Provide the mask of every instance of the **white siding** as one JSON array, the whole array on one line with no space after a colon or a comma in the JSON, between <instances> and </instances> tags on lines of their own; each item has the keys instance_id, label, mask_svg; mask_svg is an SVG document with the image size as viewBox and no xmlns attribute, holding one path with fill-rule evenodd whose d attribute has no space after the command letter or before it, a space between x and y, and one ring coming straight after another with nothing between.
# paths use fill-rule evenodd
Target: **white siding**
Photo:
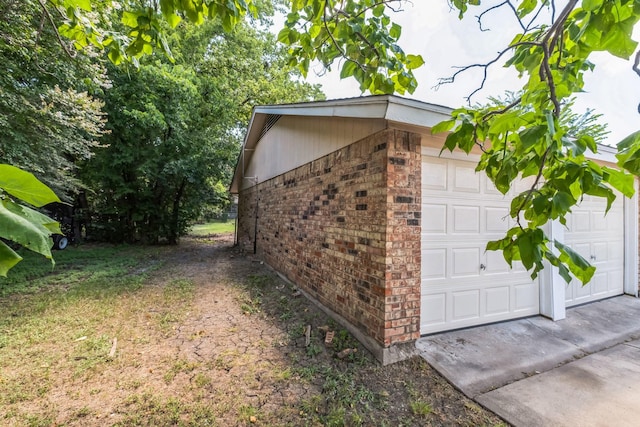
<instances>
[{"instance_id":1,"label":"white siding","mask_svg":"<svg viewBox=\"0 0 640 427\"><path fill-rule=\"evenodd\" d=\"M365 137L386 128L386 121L382 119L367 119L283 116L275 124L262 138L257 145L249 166L243 175L247 177L258 177L258 181L262 182L303 165L344 147ZM243 183L244 188L253 185L254 181L246 179Z\"/></svg>"}]
</instances>

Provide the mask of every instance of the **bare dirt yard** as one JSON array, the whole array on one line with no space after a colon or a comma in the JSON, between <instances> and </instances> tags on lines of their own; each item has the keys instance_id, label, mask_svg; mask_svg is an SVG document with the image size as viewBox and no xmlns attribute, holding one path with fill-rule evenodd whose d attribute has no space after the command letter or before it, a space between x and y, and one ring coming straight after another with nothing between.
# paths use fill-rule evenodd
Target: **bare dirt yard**
<instances>
[{"instance_id":1,"label":"bare dirt yard","mask_svg":"<svg viewBox=\"0 0 640 427\"><path fill-rule=\"evenodd\" d=\"M258 260L235 251L231 235L184 239L178 247L147 248L123 247L114 252L110 277L81 265L82 253L66 255L71 261L60 261L54 272L37 279L45 283L35 290L0 295L0 425L19 426L323 426L504 426L503 421L459 393L418 357L386 367L381 367L355 339ZM327 330L335 333L332 344L324 344ZM93 251L92 245L85 245L68 251Z\"/></svg>"}]
</instances>

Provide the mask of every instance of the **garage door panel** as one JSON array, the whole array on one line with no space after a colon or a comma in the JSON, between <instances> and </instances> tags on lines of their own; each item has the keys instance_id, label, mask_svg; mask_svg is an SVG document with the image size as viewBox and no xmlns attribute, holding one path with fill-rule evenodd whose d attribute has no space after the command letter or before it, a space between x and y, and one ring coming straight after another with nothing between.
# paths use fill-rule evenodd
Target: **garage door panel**
<instances>
[{"instance_id":1,"label":"garage door panel","mask_svg":"<svg viewBox=\"0 0 640 427\"><path fill-rule=\"evenodd\" d=\"M423 210L422 217L427 219L422 224L422 233L433 234L446 234L447 230L447 208L446 204L423 204L422 208Z\"/></svg>"},{"instance_id":2,"label":"garage door panel","mask_svg":"<svg viewBox=\"0 0 640 427\"><path fill-rule=\"evenodd\" d=\"M514 286L514 303L513 301L514 312L518 313L523 312L526 314L536 314L539 312L538 291L539 293L538 283L536 282L528 281Z\"/></svg>"},{"instance_id":3,"label":"garage door panel","mask_svg":"<svg viewBox=\"0 0 640 427\"><path fill-rule=\"evenodd\" d=\"M511 290L509 286L503 286L499 287L495 287L486 289L485 294L485 311L487 315L507 314L510 310L511 305L510 290Z\"/></svg>"},{"instance_id":4,"label":"garage door panel","mask_svg":"<svg viewBox=\"0 0 640 427\"><path fill-rule=\"evenodd\" d=\"M453 205L451 208L453 219L453 227L451 231L453 233L480 233L480 208L477 206L469 206Z\"/></svg>"},{"instance_id":5,"label":"garage door panel","mask_svg":"<svg viewBox=\"0 0 640 427\"><path fill-rule=\"evenodd\" d=\"M608 287L609 279L609 275L606 271L602 273L598 273L594 274L594 276L590 285L592 288L592 295L596 296L604 294L609 292L609 285Z\"/></svg>"},{"instance_id":6,"label":"garage door panel","mask_svg":"<svg viewBox=\"0 0 640 427\"><path fill-rule=\"evenodd\" d=\"M508 264L504 259L502 252L494 251L487 251L485 255L486 259L486 267L485 265L484 275L489 275L501 273L510 273L511 269Z\"/></svg>"},{"instance_id":7,"label":"garage door panel","mask_svg":"<svg viewBox=\"0 0 640 427\"><path fill-rule=\"evenodd\" d=\"M611 242L611 243L608 247L609 259L623 259L624 257L624 242L622 241L618 241L616 242ZM622 274L621 271L620 274Z\"/></svg>"},{"instance_id":8,"label":"garage door panel","mask_svg":"<svg viewBox=\"0 0 640 427\"><path fill-rule=\"evenodd\" d=\"M572 245L571 246L571 250L572 249L588 261L590 259L591 249L591 244L589 243L576 243Z\"/></svg>"},{"instance_id":9,"label":"garage door panel","mask_svg":"<svg viewBox=\"0 0 640 427\"><path fill-rule=\"evenodd\" d=\"M610 293L619 292L620 287L616 284L624 283L624 274L622 269L617 270L608 271L608 289Z\"/></svg>"},{"instance_id":10,"label":"garage door panel","mask_svg":"<svg viewBox=\"0 0 640 427\"><path fill-rule=\"evenodd\" d=\"M421 298L421 323L428 325L433 328L438 328L438 327L446 324L446 292L442 291L443 292L434 293L427 295L423 295Z\"/></svg>"},{"instance_id":11,"label":"garage door panel","mask_svg":"<svg viewBox=\"0 0 640 427\"><path fill-rule=\"evenodd\" d=\"M426 189L438 191L446 191L448 182L448 170L446 160L433 158L423 162L424 167L422 169L422 186Z\"/></svg>"},{"instance_id":12,"label":"garage door panel","mask_svg":"<svg viewBox=\"0 0 640 427\"><path fill-rule=\"evenodd\" d=\"M607 232L611 227L615 227L615 222L613 216L610 218L605 217L604 211L597 211L592 213L591 217L592 231L597 232Z\"/></svg>"},{"instance_id":13,"label":"garage door panel","mask_svg":"<svg viewBox=\"0 0 640 427\"><path fill-rule=\"evenodd\" d=\"M460 164L455 164L453 168L454 170L454 184L452 190L455 192L473 193L480 194L480 175L475 172L475 167L473 166L466 165L461 162Z\"/></svg>"},{"instance_id":14,"label":"garage door panel","mask_svg":"<svg viewBox=\"0 0 640 427\"><path fill-rule=\"evenodd\" d=\"M612 245L608 242L597 242L592 245L591 253L587 259L589 261L596 266L612 258L610 256L615 254L611 253L610 255L610 248L614 251L612 247L616 245Z\"/></svg>"},{"instance_id":15,"label":"garage door panel","mask_svg":"<svg viewBox=\"0 0 640 427\"><path fill-rule=\"evenodd\" d=\"M480 249L476 247L470 248L454 248L451 250L452 256L452 264L451 278L456 278L472 276L477 276L480 269Z\"/></svg>"},{"instance_id":16,"label":"garage door panel","mask_svg":"<svg viewBox=\"0 0 640 427\"><path fill-rule=\"evenodd\" d=\"M452 307L451 311L452 315L452 321L456 321L476 319L480 317L480 291L476 289L463 291L452 292Z\"/></svg>"},{"instance_id":17,"label":"garage door panel","mask_svg":"<svg viewBox=\"0 0 640 427\"><path fill-rule=\"evenodd\" d=\"M507 232L510 227L509 214L509 209L506 207L500 207L490 206L484 208L485 218L485 231L488 233L500 233L501 235Z\"/></svg>"},{"instance_id":18,"label":"garage door panel","mask_svg":"<svg viewBox=\"0 0 640 427\"><path fill-rule=\"evenodd\" d=\"M568 230L575 233L584 232L588 232L590 229L590 220L591 216L590 216L589 212L579 211L574 213L570 215L571 220L568 224Z\"/></svg>"},{"instance_id":19,"label":"garage door panel","mask_svg":"<svg viewBox=\"0 0 640 427\"><path fill-rule=\"evenodd\" d=\"M436 279L445 279L447 270L447 252L446 248L436 248L432 249L421 250L421 262L422 276L423 280Z\"/></svg>"}]
</instances>

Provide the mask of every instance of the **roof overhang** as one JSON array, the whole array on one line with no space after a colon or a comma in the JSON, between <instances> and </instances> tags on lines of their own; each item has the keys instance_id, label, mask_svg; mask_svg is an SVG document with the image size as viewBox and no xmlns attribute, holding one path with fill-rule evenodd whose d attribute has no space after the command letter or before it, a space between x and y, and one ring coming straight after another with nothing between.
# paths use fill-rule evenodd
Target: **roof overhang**
<instances>
[{"instance_id":1,"label":"roof overhang","mask_svg":"<svg viewBox=\"0 0 640 427\"><path fill-rule=\"evenodd\" d=\"M236 166L234 175L230 188L230 193L237 194L242 187L242 180L249 177L244 177L244 172L249 164L254 151L264 133L270 117L277 116L331 117L349 118L378 119L386 119L391 126L408 126L428 129L440 122L449 118L453 110L447 107L404 98L392 95L379 95L353 98L292 104L260 106L254 108Z\"/></svg>"}]
</instances>

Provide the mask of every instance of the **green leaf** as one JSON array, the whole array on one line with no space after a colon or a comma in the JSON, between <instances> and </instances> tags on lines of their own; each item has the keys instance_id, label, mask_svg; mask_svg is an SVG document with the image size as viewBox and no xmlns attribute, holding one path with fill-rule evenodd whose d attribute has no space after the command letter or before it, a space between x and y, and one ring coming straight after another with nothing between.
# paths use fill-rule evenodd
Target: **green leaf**
<instances>
[{"instance_id":1,"label":"green leaf","mask_svg":"<svg viewBox=\"0 0 640 427\"><path fill-rule=\"evenodd\" d=\"M41 254L53 261L51 253L52 241L50 238L51 232L50 228L54 228L55 221L43 215L38 212L24 206L18 205L8 200L4 200L0 205L0 237L13 241L31 250Z\"/></svg>"},{"instance_id":2,"label":"green leaf","mask_svg":"<svg viewBox=\"0 0 640 427\"><path fill-rule=\"evenodd\" d=\"M89 0L74 0L75 5L80 8L88 12L89 12L92 10L91 5L91 1Z\"/></svg>"},{"instance_id":3,"label":"green leaf","mask_svg":"<svg viewBox=\"0 0 640 427\"><path fill-rule=\"evenodd\" d=\"M605 0L583 0L582 4L582 8L588 11L594 11L600 8Z\"/></svg>"},{"instance_id":4,"label":"green leaf","mask_svg":"<svg viewBox=\"0 0 640 427\"><path fill-rule=\"evenodd\" d=\"M569 212L572 206L575 205L576 201L571 194L565 192L559 191L553 196L552 201L552 206L551 217L556 218L560 215L564 215Z\"/></svg>"},{"instance_id":5,"label":"green leaf","mask_svg":"<svg viewBox=\"0 0 640 427\"><path fill-rule=\"evenodd\" d=\"M521 234L517 239L517 243L520 255L520 259L527 270L530 270L533 266L535 261L534 254L534 245L530 237L526 234Z\"/></svg>"},{"instance_id":6,"label":"green leaf","mask_svg":"<svg viewBox=\"0 0 640 427\"><path fill-rule=\"evenodd\" d=\"M137 28L138 26L138 18L139 14L137 13L132 12L128 11L124 11L122 15L121 22L126 26L132 28Z\"/></svg>"},{"instance_id":7,"label":"green leaf","mask_svg":"<svg viewBox=\"0 0 640 427\"><path fill-rule=\"evenodd\" d=\"M0 276L6 277L9 270L19 262L24 259L14 251L8 246L4 242L0 241Z\"/></svg>"},{"instance_id":8,"label":"green leaf","mask_svg":"<svg viewBox=\"0 0 640 427\"><path fill-rule=\"evenodd\" d=\"M401 26L395 23L394 22L389 30L389 36L395 40L398 40L401 35Z\"/></svg>"},{"instance_id":9,"label":"green leaf","mask_svg":"<svg viewBox=\"0 0 640 427\"><path fill-rule=\"evenodd\" d=\"M618 165L636 176L640 176L640 131L636 131L622 140L617 145L618 154L615 155L618 160Z\"/></svg>"},{"instance_id":10,"label":"green leaf","mask_svg":"<svg viewBox=\"0 0 640 427\"><path fill-rule=\"evenodd\" d=\"M9 194L25 202L37 207L41 207L47 204L55 202L60 202L60 200L51 189L41 182L32 174L10 165L4 164L0 164L0 187Z\"/></svg>"},{"instance_id":11,"label":"green leaf","mask_svg":"<svg viewBox=\"0 0 640 427\"><path fill-rule=\"evenodd\" d=\"M633 175L628 174L622 171L604 166L602 169L604 173L605 181L609 183L614 188L619 191L627 197L631 198L635 192L634 185L634 179Z\"/></svg>"},{"instance_id":12,"label":"green leaf","mask_svg":"<svg viewBox=\"0 0 640 427\"><path fill-rule=\"evenodd\" d=\"M180 16L173 13L165 15L164 16L171 28L175 28L182 20Z\"/></svg>"},{"instance_id":13,"label":"green leaf","mask_svg":"<svg viewBox=\"0 0 640 427\"><path fill-rule=\"evenodd\" d=\"M638 43L632 40L630 32L621 24L610 27L612 28L604 34L601 43L603 49L608 51L613 55L627 60L636 50Z\"/></svg>"},{"instance_id":14,"label":"green leaf","mask_svg":"<svg viewBox=\"0 0 640 427\"><path fill-rule=\"evenodd\" d=\"M457 121L453 119L451 120L446 120L439 123L432 127L431 132L432 134L436 134L449 131L453 128L456 122Z\"/></svg>"},{"instance_id":15,"label":"green leaf","mask_svg":"<svg viewBox=\"0 0 640 427\"><path fill-rule=\"evenodd\" d=\"M554 242L555 247L560 251L559 259L566 264L573 275L585 285L591 280L595 272L595 267L590 264L580 255L568 246L556 240Z\"/></svg>"},{"instance_id":16,"label":"green leaf","mask_svg":"<svg viewBox=\"0 0 640 427\"><path fill-rule=\"evenodd\" d=\"M416 55L408 54L406 58L406 63L407 69L411 70L414 69L421 67L425 62L421 55Z\"/></svg>"},{"instance_id":17,"label":"green leaf","mask_svg":"<svg viewBox=\"0 0 640 427\"><path fill-rule=\"evenodd\" d=\"M340 77L342 79L352 76L358 67L357 63L353 61L345 61L341 70Z\"/></svg>"}]
</instances>

